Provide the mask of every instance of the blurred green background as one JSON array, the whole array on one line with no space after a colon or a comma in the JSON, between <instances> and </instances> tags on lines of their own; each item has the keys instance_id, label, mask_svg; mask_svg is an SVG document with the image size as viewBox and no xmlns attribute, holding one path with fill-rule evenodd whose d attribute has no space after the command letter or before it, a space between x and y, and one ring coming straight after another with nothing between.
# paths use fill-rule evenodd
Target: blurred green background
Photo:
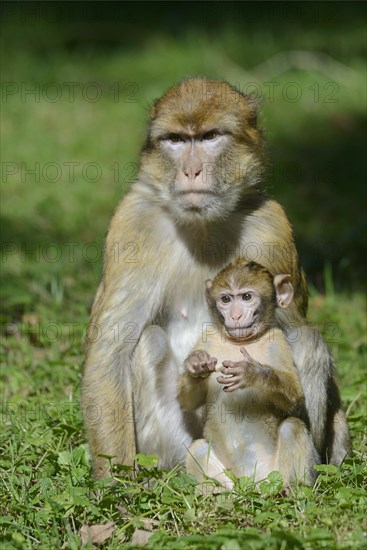
<instances>
[{"instance_id":1,"label":"blurred green background","mask_svg":"<svg viewBox=\"0 0 367 550\"><path fill-rule=\"evenodd\" d=\"M34 3L8 3L2 4L2 116L1 125L2 185L1 225L3 289L2 294L3 318L8 323L36 310L61 308L67 317L85 319L101 272L103 239L113 210L133 179L144 136L149 103L184 76L205 76L225 79L246 92L262 95L262 120L269 147L268 189L284 206L294 226L298 248L312 288L361 291L365 274L366 138L366 52L365 5L361 3L132 2Z\"/></svg>"},{"instance_id":2,"label":"blurred green background","mask_svg":"<svg viewBox=\"0 0 367 550\"><path fill-rule=\"evenodd\" d=\"M143 517L160 519L155 548L297 548L364 549L365 536L362 488L365 479L366 343L365 293L366 121L366 4L349 2L266 3L198 2L82 2L1 3L1 158L2 180L1 221L1 277L0 390L3 405L0 449L0 538L7 549L81 548L80 527L116 521L114 540L103 547L122 549ZM91 304L101 275L103 242L112 213L134 179L146 128L147 110L152 101L185 76L224 78L247 93L255 92L263 99L261 120L270 150L266 187L284 205L295 229L298 249L310 283L310 321L324 336L337 363L342 397L352 435L354 455L339 468L327 467L315 488L303 488L280 500L245 491L221 501L198 497L182 478L163 473L156 483L131 486L131 476L107 489L91 480L88 453L79 401L84 339Z\"/></svg>"}]
</instances>

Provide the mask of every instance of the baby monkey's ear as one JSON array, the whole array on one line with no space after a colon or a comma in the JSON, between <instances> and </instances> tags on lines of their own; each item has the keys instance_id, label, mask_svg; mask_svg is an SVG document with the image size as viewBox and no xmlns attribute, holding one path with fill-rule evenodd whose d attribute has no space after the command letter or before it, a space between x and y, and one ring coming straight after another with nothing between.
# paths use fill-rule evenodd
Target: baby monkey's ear
<instances>
[{"instance_id":1,"label":"baby monkey's ear","mask_svg":"<svg viewBox=\"0 0 367 550\"><path fill-rule=\"evenodd\" d=\"M205 282L205 296L208 306L211 307L214 305L215 301L213 301L213 299L211 295L211 291L213 286L212 280L208 279Z\"/></svg>"},{"instance_id":2,"label":"baby monkey's ear","mask_svg":"<svg viewBox=\"0 0 367 550\"><path fill-rule=\"evenodd\" d=\"M294 292L293 287L290 281L292 277L288 274L279 274L274 277L274 284L276 292L277 302L278 306L284 308L288 307L292 300Z\"/></svg>"},{"instance_id":3,"label":"baby monkey's ear","mask_svg":"<svg viewBox=\"0 0 367 550\"><path fill-rule=\"evenodd\" d=\"M205 286L206 290L210 290L211 289L213 285L212 280L208 279L205 282Z\"/></svg>"}]
</instances>

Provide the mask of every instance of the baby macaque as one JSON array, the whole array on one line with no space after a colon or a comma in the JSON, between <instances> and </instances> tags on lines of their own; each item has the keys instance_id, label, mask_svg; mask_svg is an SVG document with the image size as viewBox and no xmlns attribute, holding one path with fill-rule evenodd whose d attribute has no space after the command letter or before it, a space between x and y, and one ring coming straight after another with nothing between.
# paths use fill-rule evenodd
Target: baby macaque
<instances>
[{"instance_id":1,"label":"baby macaque","mask_svg":"<svg viewBox=\"0 0 367 550\"><path fill-rule=\"evenodd\" d=\"M187 471L201 481L207 476L216 479L229 489L233 487L233 483L224 470L231 470L236 477L247 476L259 481L275 470L281 472L285 485L296 479L311 484L317 475L312 466L321 462L308 429L308 418L302 386L294 363L291 349L278 325L275 314L276 307L285 308L292 302L293 290L289 275L283 274L272 276L268 270L254 262L247 262L239 258L220 271L213 280L206 281L206 297L214 322L209 327L185 361L185 373L181 375L179 382L179 400L184 410L193 410L204 405L204 439L195 440L189 449L186 460Z\"/></svg>"}]
</instances>

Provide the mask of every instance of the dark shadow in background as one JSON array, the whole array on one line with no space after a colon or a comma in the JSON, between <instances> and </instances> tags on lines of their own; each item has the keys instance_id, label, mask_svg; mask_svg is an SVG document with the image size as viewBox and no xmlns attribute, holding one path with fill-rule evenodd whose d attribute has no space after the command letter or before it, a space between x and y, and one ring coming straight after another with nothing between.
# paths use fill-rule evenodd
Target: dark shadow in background
<instances>
[{"instance_id":1,"label":"dark shadow in background","mask_svg":"<svg viewBox=\"0 0 367 550\"><path fill-rule=\"evenodd\" d=\"M216 32L224 25L240 26L245 20L247 32L254 33L279 30L279 40L273 53L291 47L292 35L309 32L335 36L339 29L361 24L365 16L366 5L362 3L342 2L310 3L180 2L120 2L20 3L10 2L2 4L2 18L4 26L17 20L20 31L6 47L31 49L37 57L51 56L56 52L97 52L120 49L142 49L155 37L165 35L175 38L192 29L203 29L215 41ZM365 241L366 227L365 207L366 203L366 116L343 115L331 122L328 134L315 132L314 122L311 116L305 127L299 128L298 139L285 143L280 141L277 136L269 142L270 154L275 164L275 169L270 171L268 184L271 191L284 205L295 227L300 216L307 219L310 228L315 219L323 227L319 247L315 247L314 237L309 236L306 224L302 224L302 232L297 232L296 237L302 261L309 278L322 291L325 263L331 264L338 288L355 289L364 285L366 249ZM61 243L74 237L66 233L42 234L39 227L15 227L10 220L3 220L2 241L31 245L43 239ZM260 51L238 52L237 64L249 68L264 60ZM301 174L286 178L275 170L279 157L285 163L295 162L302 167ZM33 17L36 24L41 20L46 23L45 32L40 34L29 23ZM366 43L354 45L353 53L366 54ZM309 177L316 166L319 177ZM349 59L341 59L347 65Z\"/></svg>"}]
</instances>

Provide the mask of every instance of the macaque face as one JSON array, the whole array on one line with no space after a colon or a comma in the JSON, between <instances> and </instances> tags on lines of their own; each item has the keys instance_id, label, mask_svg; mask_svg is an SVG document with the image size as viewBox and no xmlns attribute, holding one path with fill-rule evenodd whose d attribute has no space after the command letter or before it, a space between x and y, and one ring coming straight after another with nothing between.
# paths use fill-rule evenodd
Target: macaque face
<instances>
[{"instance_id":1,"label":"macaque face","mask_svg":"<svg viewBox=\"0 0 367 550\"><path fill-rule=\"evenodd\" d=\"M216 128L210 128L205 132L203 127L198 135L188 128L182 129L181 133L170 133L161 137L160 146L165 156L170 159L176 168L175 177L170 190L171 196L178 206L186 213L210 211L216 204L218 200L218 195L221 191L220 178L218 174L219 162L221 157L231 143L231 136Z\"/></svg>"},{"instance_id":2,"label":"macaque face","mask_svg":"<svg viewBox=\"0 0 367 550\"><path fill-rule=\"evenodd\" d=\"M293 288L288 274L278 274L273 276L264 267L254 262L248 262L242 258L238 258L221 270L213 280L205 281L207 303L214 316L222 325L229 336L236 339L251 339L259 337L276 323L275 312L277 307L284 308L288 307L293 298Z\"/></svg>"},{"instance_id":3,"label":"macaque face","mask_svg":"<svg viewBox=\"0 0 367 550\"><path fill-rule=\"evenodd\" d=\"M201 79L193 79L184 81L167 92L152 108L148 138L142 153L140 179L153 187L160 200L174 216L177 221L209 220L222 218L234 210L238 201L246 190L260 181L263 168L262 156L263 144L260 133L256 126L256 109L247 98L226 83Z\"/></svg>"},{"instance_id":4,"label":"macaque face","mask_svg":"<svg viewBox=\"0 0 367 550\"><path fill-rule=\"evenodd\" d=\"M260 319L261 307L261 297L255 288L245 287L238 289L233 289L226 291L220 293L216 300L216 306L223 319L223 323L226 331L232 338L244 338L258 332L258 328L257 324Z\"/></svg>"}]
</instances>

